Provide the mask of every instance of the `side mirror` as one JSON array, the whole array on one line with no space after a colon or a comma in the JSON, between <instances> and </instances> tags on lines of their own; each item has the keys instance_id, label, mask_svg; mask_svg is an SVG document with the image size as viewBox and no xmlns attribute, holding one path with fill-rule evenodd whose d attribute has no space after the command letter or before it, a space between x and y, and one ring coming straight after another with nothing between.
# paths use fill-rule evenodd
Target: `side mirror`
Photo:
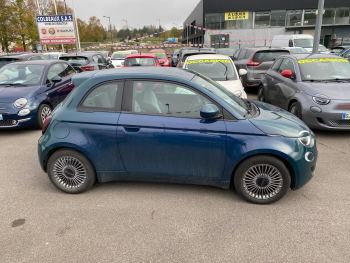
<instances>
[{"instance_id":1,"label":"side mirror","mask_svg":"<svg viewBox=\"0 0 350 263\"><path fill-rule=\"evenodd\" d=\"M50 81L55 84L61 82L62 80L62 78L61 77L57 75L58 76L54 76Z\"/></svg>"},{"instance_id":2,"label":"side mirror","mask_svg":"<svg viewBox=\"0 0 350 263\"><path fill-rule=\"evenodd\" d=\"M293 78L295 77L293 72L291 71L293 70L287 69L284 70L280 73L283 77L291 79L295 79Z\"/></svg>"},{"instance_id":3,"label":"side mirror","mask_svg":"<svg viewBox=\"0 0 350 263\"><path fill-rule=\"evenodd\" d=\"M203 106L200 111L200 116L204 119L216 119L221 117L220 111L218 107L216 105L212 104L207 104Z\"/></svg>"},{"instance_id":4,"label":"side mirror","mask_svg":"<svg viewBox=\"0 0 350 263\"><path fill-rule=\"evenodd\" d=\"M246 69L240 69L239 71L239 75L242 76L247 75L247 73L248 73Z\"/></svg>"}]
</instances>

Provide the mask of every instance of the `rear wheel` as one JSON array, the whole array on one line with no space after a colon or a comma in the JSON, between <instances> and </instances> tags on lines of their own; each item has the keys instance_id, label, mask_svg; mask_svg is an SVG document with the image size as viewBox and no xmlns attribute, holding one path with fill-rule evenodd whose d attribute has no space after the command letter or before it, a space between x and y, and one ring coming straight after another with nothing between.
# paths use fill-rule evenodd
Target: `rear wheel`
<instances>
[{"instance_id":1,"label":"rear wheel","mask_svg":"<svg viewBox=\"0 0 350 263\"><path fill-rule=\"evenodd\" d=\"M300 119L302 119L302 110L301 106L299 102L293 102L290 106L289 111Z\"/></svg>"},{"instance_id":2,"label":"rear wheel","mask_svg":"<svg viewBox=\"0 0 350 263\"><path fill-rule=\"evenodd\" d=\"M289 171L282 161L270 156L257 156L244 161L237 169L234 175L234 185L236 190L242 197L250 202L258 204L267 204L275 202L283 197L287 193L291 183L291 180Z\"/></svg>"},{"instance_id":3,"label":"rear wheel","mask_svg":"<svg viewBox=\"0 0 350 263\"><path fill-rule=\"evenodd\" d=\"M53 184L59 189L64 192L72 194L77 194L86 191L92 187L95 182L95 178L96 178L94 170L90 162L84 156L79 153L75 151L69 150L59 150L52 155L48 160L47 169L49 177Z\"/></svg>"},{"instance_id":4,"label":"rear wheel","mask_svg":"<svg viewBox=\"0 0 350 263\"><path fill-rule=\"evenodd\" d=\"M262 85L260 85L258 89L258 96L257 96L259 101L265 102L266 101L264 95L264 90Z\"/></svg>"},{"instance_id":5,"label":"rear wheel","mask_svg":"<svg viewBox=\"0 0 350 263\"><path fill-rule=\"evenodd\" d=\"M42 128L43 126L43 124L46 118L51 115L52 111L50 105L44 103L39 106L37 118L38 120L38 124L39 128Z\"/></svg>"}]
</instances>

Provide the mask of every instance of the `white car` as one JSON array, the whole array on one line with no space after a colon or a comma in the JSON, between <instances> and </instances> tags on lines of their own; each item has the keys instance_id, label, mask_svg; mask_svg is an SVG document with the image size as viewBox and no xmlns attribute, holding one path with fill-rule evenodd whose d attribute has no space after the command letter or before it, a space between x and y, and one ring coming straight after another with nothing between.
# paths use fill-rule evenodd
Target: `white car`
<instances>
[{"instance_id":1,"label":"white car","mask_svg":"<svg viewBox=\"0 0 350 263\"><path fill-rule=\"evenodd\" d=\"M199 73L208 77L217 82L232 93L240 98L247 99L247 95L245 91L241 81L239 75L243 75L247 74L247 71L243 69L240 70L239 74L231 58L228 56L216 54L205 54L201 55L197 55L189 56L186 60L183 66L184 69L188 69Z\"/></svg>"},{"instance_id":2,"label":"white car","mask_svg":"<svg viewBox=\"0 0 350 263\"><path fill-rule=\"evenodd\" d=\"M123 67L125 59L128 55L135 54L139 53L138 52L137 50L126 50L124 51L120 51L114 52L111 56L111 61L113 65L115 68L122 67Z\"/></svg>"}]
</instances>

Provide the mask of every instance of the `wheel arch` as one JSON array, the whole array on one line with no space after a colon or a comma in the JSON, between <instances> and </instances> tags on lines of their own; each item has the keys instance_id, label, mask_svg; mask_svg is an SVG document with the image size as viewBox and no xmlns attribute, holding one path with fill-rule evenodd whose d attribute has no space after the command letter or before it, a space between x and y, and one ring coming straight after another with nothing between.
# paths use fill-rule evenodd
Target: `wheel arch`
<instances>
[{"instance_id":1,"label":"wheel arch","mask_svg":"<svg viewBox=\"0 0 350 263\"><path fill-rule=\"evenodd\" d=\"M47 154L45 159L43 161L43 167L45 172L47 172L47 165L48 161L53 154L58 151L63 150L67 150L74 151L80 154L86 158L90 163L95 173L95 174L97 178L97 173L96 168L90 157L85 153L81 150L76 147L68 145L66 147L66 145L64 146L60 146L50 149Z\"/></svg>"},{"instance_id":2,"label":"wheel arch","mask_svg":"<svg viewBox=\"0 0 350 263\"><path fill-rule=\"evenodd\" d=\"M234 189L234 177L237 170L241 164L249 159L254 158L260 156L267 156L275 158L282 162L286 167L288 170L290 174L291 183L290 188L294 188L295 184L295 172L292 165L291 164L287 159L287 158L282 157L282 156L275 153L260 153L256 154L253 154L246 156L243 158L237 163L232 171L230 181L230 188L233 189Z\"/></svg>"}]
</instances>

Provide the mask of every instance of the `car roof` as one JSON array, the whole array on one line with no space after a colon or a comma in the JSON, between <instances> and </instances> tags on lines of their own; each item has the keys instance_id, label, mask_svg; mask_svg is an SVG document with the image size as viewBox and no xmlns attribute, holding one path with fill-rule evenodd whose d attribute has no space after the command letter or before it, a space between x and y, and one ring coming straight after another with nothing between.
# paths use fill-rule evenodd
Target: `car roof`
<instances>
[{"instance_id":1,"label":"car roof","mask_svg":"<svg viewBox=\"0 0 350 263\"><path fill-rule=\"evenodd\" d=\"M187 58L187 60L192 60L209 59L229 59L229 56L224 55L220 54L194 54L196 55L192 55Z\"/></svg>"},{"instance_id":2,"label":"car roof","mask_svg":"<svg viewBox=\"0 0 350 263\"><path fill-rule=\"evenodd\" d=\"M61 60L31 60L29 61L23 61L12 63L10 64L14 64L27 65L25 64L32 65L49 65L54 64L58 62L65 62Z\"/></svg>"},{"instance_id":3,"label":"car roof","mask_svg":"<svg viewBox=\"0 0 350 263\"><path fill-rule=\"evenodd\" d=\"M155 54L149 53L138 53L136 54L131 54L126 57L128 58L156 58Z\"/></svg>"},{"instance_id":4,"label":"car roof","mask_svg":"<svg viewBox=\"0 0 350 263\"><path fill-rule=\"evenodd\" d=\"M292 57L296 59L297 60L306 59L310 59L327 58L342 58L336 55L328 54L322 54L318 53L316 54L297 54L283 55L283 57Z\"/></svg>"},{"instance_id":5,"label":"car roof","mask_svg":"<svg viewBox=\"0 0 350 263\"><path fill-rule=\"evenodd\" d=\"M95 77L114 77L122 79L126 77L129 78L130 76L135 77L139 76L142 77L149 76L152 80L152 78L156 79L160 77L177 78L181 78L190 81L195 75L188 71L182 69L170 67L126 67L122 68L97 71L89 72L85 72L78 74L77 78L84 77L88 78Z\"/></svg>"},{"instance_id":6,"label":"car roof","mask_svg":"<svg viewBox=\"0 0 350 263\"><path fill-rule=\"evenodd\" d=\"M92 57L94 55L98 55L96 54L103 55L99 52L86 51L88 52L83 52L71 53L63 54L62 57L72 57L79 56L88 57Z\"/></svg>"},{"instance_id":7,"label":"car roof","mask_svg":"<svg viewBox=\"0 0 350 263\"><path fill-rule=\"evenodd\" d=\"M1 57L11 58L15 58L24 59L34 56L39 55L39 56L42 54L38 53L22 53L18 54L12 54L3 56Z\"/></svg>"},{"instance_id":8,"label":"car roof","mask_svg":"<svg viewBox=\"0 0 350 263\"><path fill-rule=\"evenodd\" d=\"M283 48L278 48L262 47L245 47L241 49L245 49L255 51L289 51Z\"/></svg>"}]
</instances>

